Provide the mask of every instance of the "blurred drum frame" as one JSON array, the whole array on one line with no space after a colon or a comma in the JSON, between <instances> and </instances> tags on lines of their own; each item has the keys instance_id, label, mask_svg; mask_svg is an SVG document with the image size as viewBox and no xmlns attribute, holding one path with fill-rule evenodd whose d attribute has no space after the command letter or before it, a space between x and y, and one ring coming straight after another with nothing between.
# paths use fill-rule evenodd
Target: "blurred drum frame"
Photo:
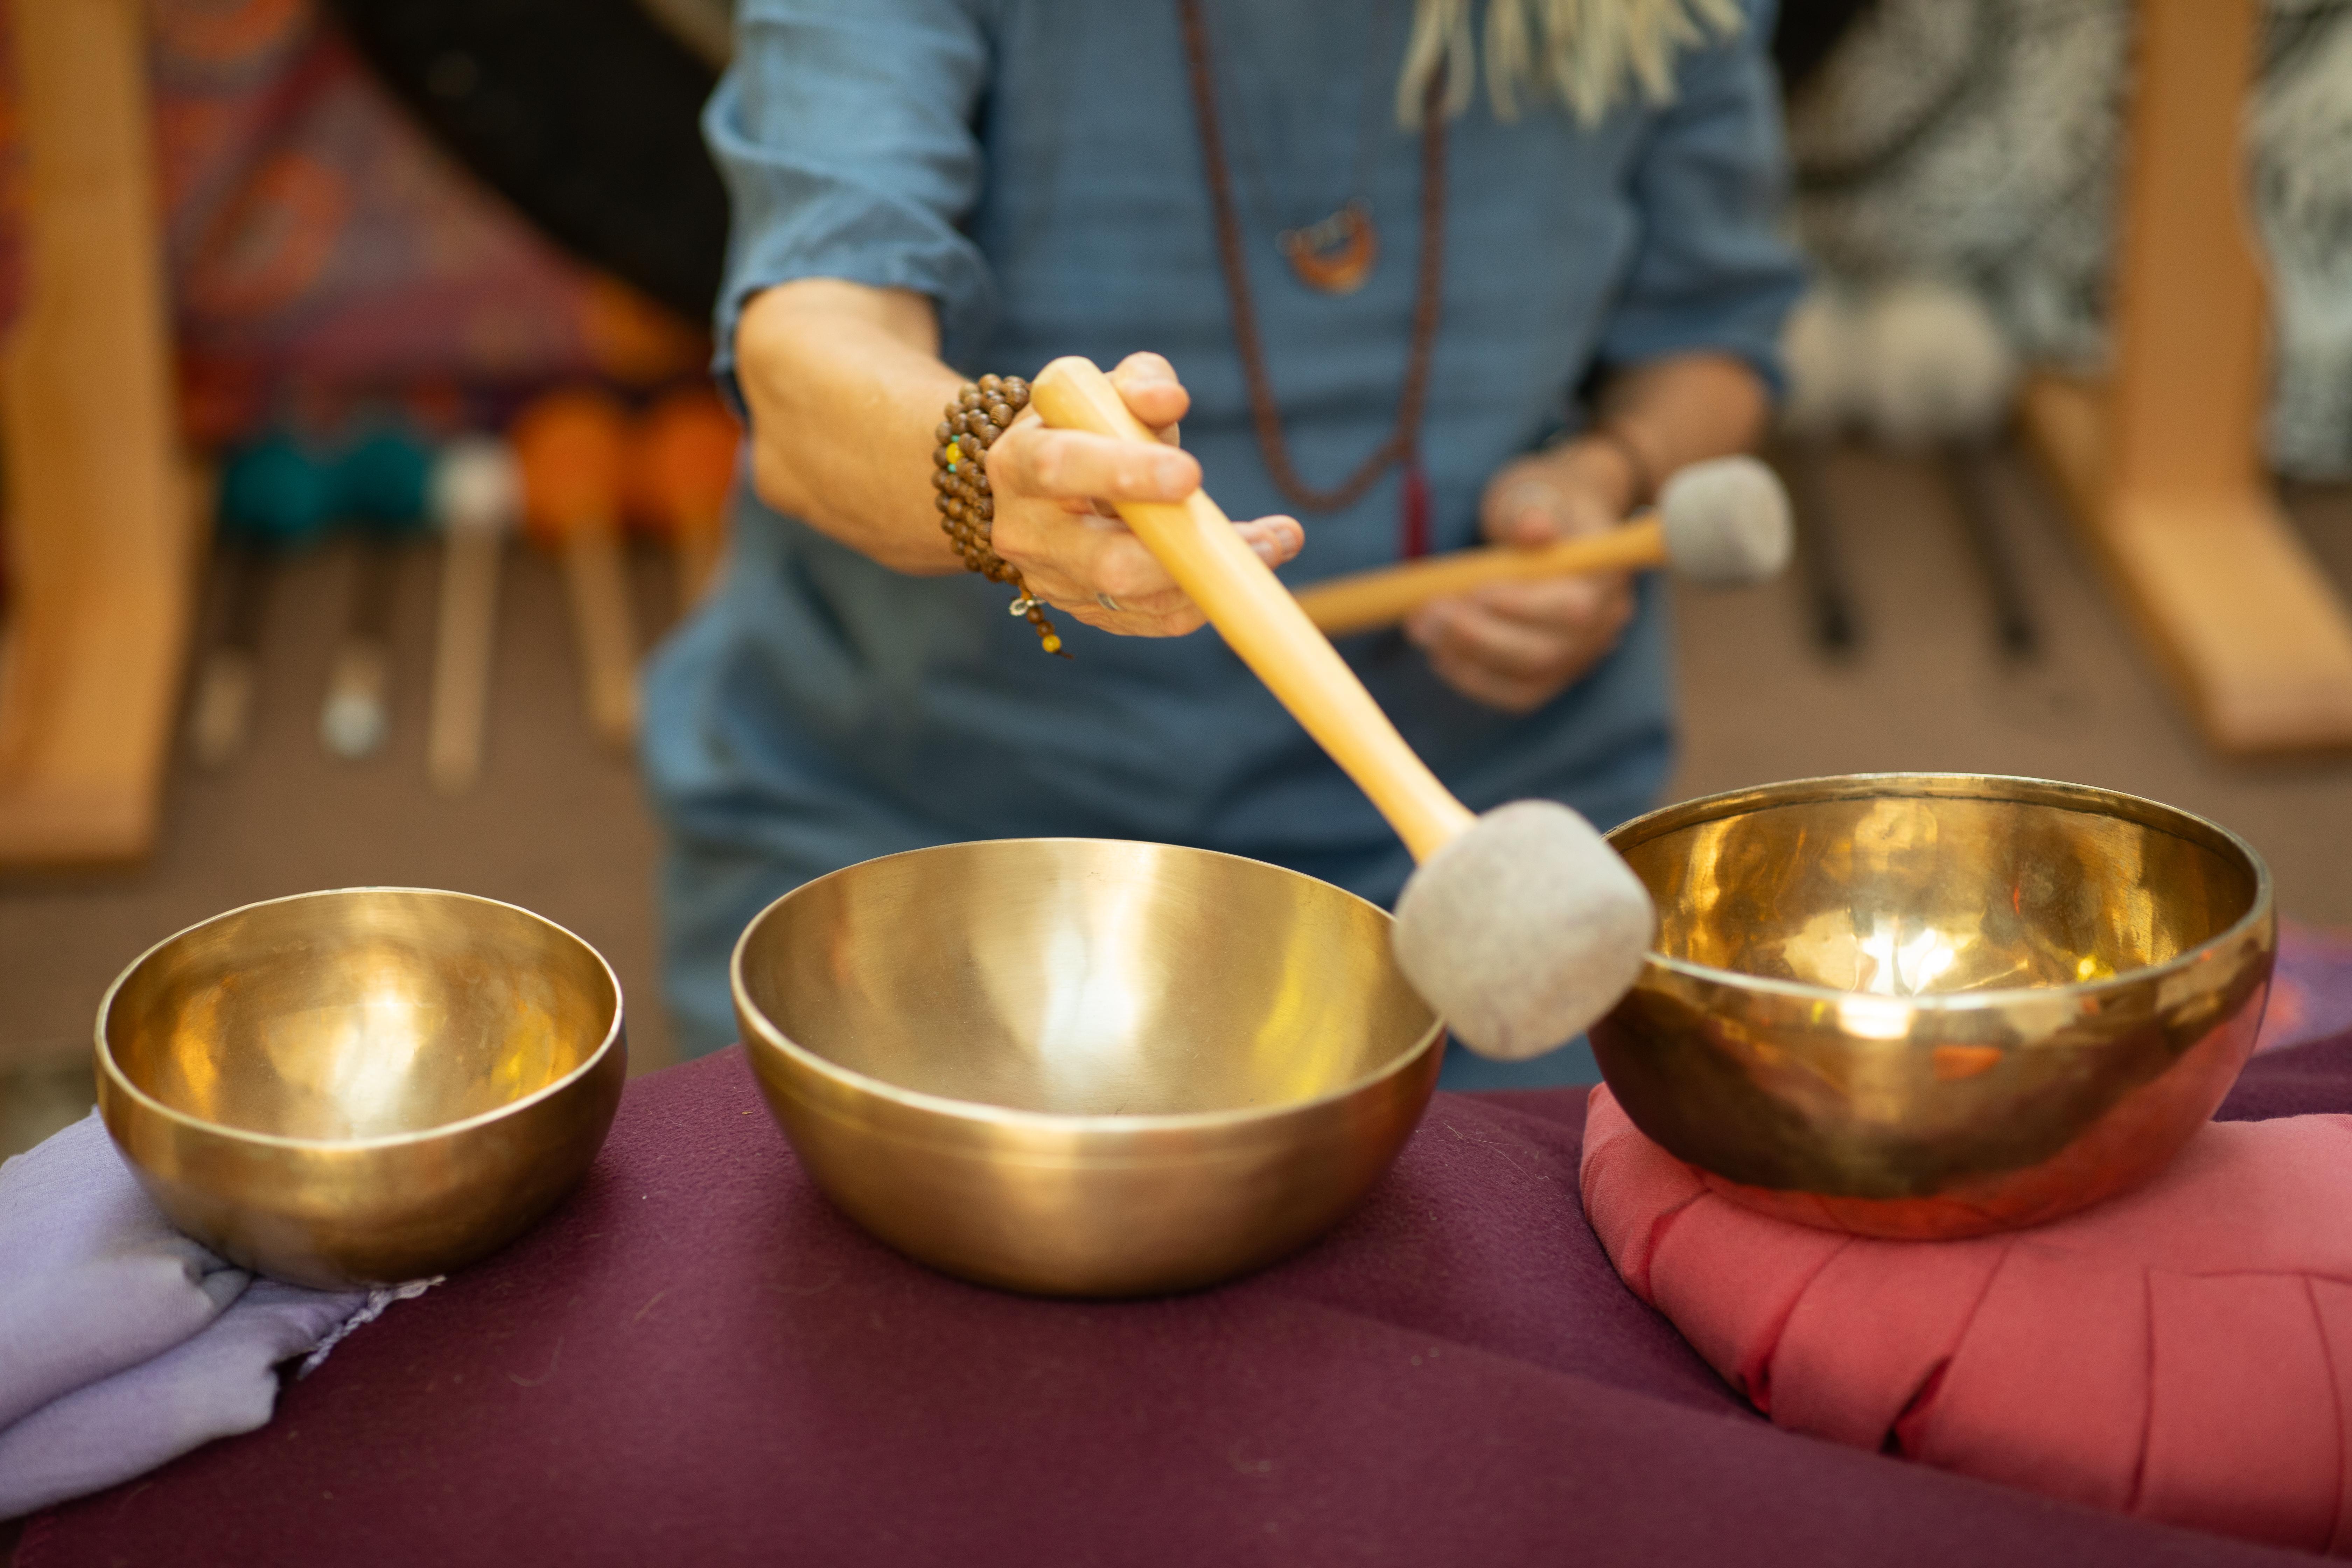
<instances>
[{"instance_id":1,"label":"blurred drum frame","mask_svg":"<svg viewBox=\"0 0 2352 1568\"><path fill-rule=\"evenodd\" d=\"M145 69L143 9L137 0L5 0L23 145L25 299L0 342L0 456L5 456L8 601L0 627L0 863L111 862L142 855L153 843L192 611L193 575L201 556L204 489L178 451Z\"/></svg>"},{"instance_id":2,"label":"blurred drum frame","mask_svg":"<svg viewBox=\"0 0 2352 1568\"><path fill-rule=\"evenodd\" d=\"M2152 652L2210 744L2228 753L2290 752L2352 745L2352 615L2269 490L2257 434L2268 383L2266 291L2241 196L2242 125L2260 20L2255 0L2138 0L2137 88L2132 103L2116 289L2114 373L2100 383L2044 374L2028 383L2022 407L2024 427Z\"/></svg>"}]
</instances>

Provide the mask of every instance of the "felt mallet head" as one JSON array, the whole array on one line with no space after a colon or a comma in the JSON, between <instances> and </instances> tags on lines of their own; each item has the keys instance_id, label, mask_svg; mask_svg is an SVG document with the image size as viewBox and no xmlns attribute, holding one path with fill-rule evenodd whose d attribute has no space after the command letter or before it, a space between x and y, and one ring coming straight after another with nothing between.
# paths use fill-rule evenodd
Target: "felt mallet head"
<instances>
[{"instance_id":1,"label":"felt mallet head","mask_svg":"<svg viewBox=\"0 0 2352 1568\"><path fill-rule=\"evenodd\" d=\"M383 535L404 532L426 521L433 455L422 442L397 429L377 429L362 437L341 456L333 469L336 506L341 515Z\"/></svg>"},{"instance_id":2,"label":"felt mallet head","mask_svg":"<svg viewBox=\"0 0 2352 1568\"><path fill-rule=\"evenodd\" d=\"M1583 816L1557 802L1529 800L1489 811L1417 868L1397 902L1391 943L1400 966L1411 984L1444 1017L1454 1037L1479 1055L1510 1061L1533 1057L1564 1045L1609 1011L1638 978L1656 925L1654 907L1642 881Z\"/></svg>"},{"instance_id":3,"label":"felt mallet head","mask_svg":"<svg viewBox=\"0 0 2352 1568\"><path fill-rule=\"evenodd\" d=\"M533 542L551 549L561 548L568 535L584 531L615 531L621 524L625 484L628 415L617 400L595 388L565 388L539 397L519 415L507 435L521 474L525 531Z\"/></svg>"},{"instance_id":4,"label":"felt mallet head","mask_svg":"<svg viewBox=\"0 0 2352 1568\"><path fill-rule=\"evenodd\" d=\"M1670 565L1677 576L1706 586L1736 586L1761 582L1777 574L1790 560L1793 536L1790 502L1776 473L1754 457L1737 455L1691 464L1670 476L1660 494L1657 508Z\"/></svg>"},{"instance_id":5,"label":"felt mallet head","mask_svg":"<svg viewBox=\"0 0 2352 1568\"><path fill-rule=\"evenodd\" d=\"M740 437L739 426L715 393L700 386L672 393L658 402L636 423L629 456L631 500L638 519L657 532L672 537L722 530L725 511L734 478Z\"/></svg>"},{"instance_id":6,"label":"felt mallet head","mask_svg":"<svg viewBox=\"0 0 2352 1568\"><path fill-rule=\"evenodd\" d=\"M475 433L446 443L435 460L430 479L428 502L431 517L446 532L478 531L499 534L514 527L521 508L521 479L513 454L503 440Z\"/></svg>"},{"instance_id":7,"label":"felt mallet head","mask_svg":"<svg viewBox=\"0 0 2352 1568\"><path fill-rule=\"evenodd\" d=\"M277 432L235 452L224 467L219 493L219 521L222 532L258 546L287 549L308 543L328 531L333 520L336 498L332 466L290 436Z\"/></svg>"}]
</instances>

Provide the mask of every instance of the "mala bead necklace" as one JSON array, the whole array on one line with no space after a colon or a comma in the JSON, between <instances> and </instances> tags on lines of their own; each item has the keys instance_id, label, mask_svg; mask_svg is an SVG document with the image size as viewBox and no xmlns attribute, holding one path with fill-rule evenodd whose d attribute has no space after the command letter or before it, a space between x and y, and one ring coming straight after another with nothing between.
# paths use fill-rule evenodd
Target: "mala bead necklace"
<instances>
[{"instance_id":1,"label":"mala bead necklace","mask_svg":"<svg viewBox=\"0 0 2352 1568\"><path fill-rule=\"evenodd\" d=\"M1023 379L989 374L961 385L936 430L934 488L940 525L969 570L1017 590L1010 614L1026 619L1036 631L1045 652L1070 658L1040 601L1029 592L1018 570L993 552L992 542L994 505L983 455L1029 402L1030 389Z\"/></svg>"}]
</instances>

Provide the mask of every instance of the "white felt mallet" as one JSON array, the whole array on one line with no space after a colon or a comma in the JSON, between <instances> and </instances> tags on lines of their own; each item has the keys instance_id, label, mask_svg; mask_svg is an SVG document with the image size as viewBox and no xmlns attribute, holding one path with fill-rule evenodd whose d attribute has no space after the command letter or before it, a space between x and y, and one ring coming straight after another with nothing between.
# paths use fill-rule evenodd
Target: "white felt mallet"
<instances>
[{"instance_id":1,"label":"white felt mallet","mask_svg":"<svg viewBox=\"0 0 2352 1568\"><path fill-rule=\"evenodd\" d=\"M1494 584L1605 572L1667 568L1683 580L1708 586L1738 586L1767 580L1785 567L1791 549L1791 511L1787 493L1772 470L1752 457L1732 456L1691 464L1669 477L1655 504L1615 529L1531 547L1494 546L1467 550L1321 582L1298 592L1298 602L1319 630L1334 637L1393 625L1425 603Z\"/></svg>"},{"instance_id":2,"label":"white felt mallet","mask_svg":"<svg viewBox=\"0 0 2352 1568\"><path fill-rule=\"evenodd\" d=\"M1584 817L1557 802L1523 800L1477 816L1457 801L1412 750L1330 643L1204 491L1178 503L1118 503L1119 516L1203 611L1228 644L1374 804L1419 863L1398 903L1391 942L1401 970L1466 1047L1505 1060L1529 1058L1565 1044L1613 1005L1637 977L1656 922L1646 889ZM1153 439L1097 365L1079 357L1052 363L1033 382L1032 405L1048 426L1149 442Z\"/></svg>"},{"instance_id":3,"label":"white felt mallet","mask_svg":"<svg viewBox=\"0 0 2352 1568\"><path fill-rule=\"evenodd\" d=\"M446 794L461 794L474 784L481 767L496 634L499 584L507 536L516 529L521 505L521 484L515 459L504 441L476 434L450 442L436 458L429 486L430 514L444 534L445 554L427 749L428 775L436 788Z\"/></svg>"}]
</instances>

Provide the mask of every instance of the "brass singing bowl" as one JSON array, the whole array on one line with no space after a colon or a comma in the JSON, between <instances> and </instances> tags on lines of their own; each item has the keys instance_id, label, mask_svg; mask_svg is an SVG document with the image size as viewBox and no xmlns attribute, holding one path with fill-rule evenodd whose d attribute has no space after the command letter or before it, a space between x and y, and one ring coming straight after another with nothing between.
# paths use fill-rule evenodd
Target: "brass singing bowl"
<instances>
[{"instance_id":1,"label":"brass singing bowl","mask_svg":"<svg viewBox=\"0 0 2352 1568\"><path fill-rule=\"evenodd\" d=\"M1052 1296L1135 1296L1202 1287L1269 1263L1326 1231L1360 1200L1391 1163L1429 1100L1440 1065L1442 1028L1391 962L1387 913L1316 879L1247 859L1191 848L1118 841L1033 838L947 845L867 861L803 885L772 904L746 930L732 956L733 994L744 1044L769 1107L806 1169L837 1206L890 1246L940 1270L985 1284Z\"/></svg>"},{"instance_id":2,"label":"brass singing bowl","mask_svg":"<svg viewBox=\"0 0 2352 1568\"><path fill-rule=\"evenodd\" d=\"M100 1004L96 1032L99 1101L108 1129L146 1189L177 1226L232 1261L291 1283L324 1289L392 1284L450 1272L504 1245L541 1217L583 1176L610 1128L627 1071L620 989L601 955L571 932L520 908L454 892L356 888L275 900L220 914L160 942L125 969Z\"/></svg>"},{"instance_id":3,"label":"brass singing bowl","mask_svg":"<svg viewBox=\"0 0 2352 1568\"><path fill-rule=\"evenodd\" d=\"M2216 825L2155 802L2084 785L1977 775L1883 774L1796 781L1698 799L1633 819L1609 836L1655 898L1662 929L1640 981L1590 1037L1612 1091L1637 1127L1739 1203L1793 1220L1872 1237L1951 1237L2040 1224L2132 1188L2153 1177L2218 1107L2252 1047L2268 992L2276 937L2270 874L2251 847Z\"/></svg>"}]
</instances>

